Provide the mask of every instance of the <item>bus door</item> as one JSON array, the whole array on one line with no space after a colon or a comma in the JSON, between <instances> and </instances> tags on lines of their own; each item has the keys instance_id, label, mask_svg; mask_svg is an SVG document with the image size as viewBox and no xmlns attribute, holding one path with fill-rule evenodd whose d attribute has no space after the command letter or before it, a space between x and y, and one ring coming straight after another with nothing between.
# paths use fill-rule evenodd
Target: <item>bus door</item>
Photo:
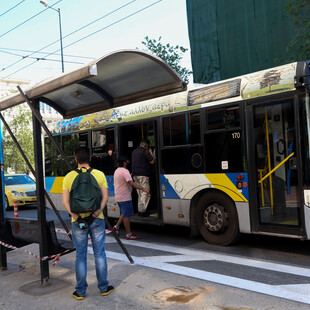
<instances>
[{"instance_id":1,"label":"bus door","mask_svg":"<svg viewBox=\"0 0 310 310\"><path fill-rule=\"evenodd\" d=\"M119 155L127 155L131 161L131 155L134 149L138 148L140 144L141 140L149 140L153 153L155 157L155 163L153 169L153 174L150 178L151 195L151 199L148 206L147 211L151 216L143 219L146 221L150 221L155 218L160 218L159 197L160 190L159 189L159 181L158 164L156 158L158 158L157 153L158 148L157 145L157 126L156 121L146 121L142 123L136 123L119 127ZM132 192L133 201L135 210L135 213L137 210L137 196L135 188ZM131 164L129 169L131 172Z\"/></svg>"},{"instance_id":2,"label":"bus door","mask_svg":"<svg viewBox=\"0 0 310 310\"><path fill-rule=\"evenodd\" d=\"M254 169L253 174L256 178L251 182L252 188L256 184L255 192L257 209L256 212L250 212L256 217L254 221L256 224L257 231L262 231L285 234L286 233L294 234L295 229L297 234L300 229L301 219L300 209L301 203L300 191L298 182L298 178L296 146L296 126L293 100L286 100L272 104L259 104L253 106L253 122L249 123L254 127L247 132L253 132L253 145L254 163L249 162L249 169Z\"/></svg>"}]
</instances>

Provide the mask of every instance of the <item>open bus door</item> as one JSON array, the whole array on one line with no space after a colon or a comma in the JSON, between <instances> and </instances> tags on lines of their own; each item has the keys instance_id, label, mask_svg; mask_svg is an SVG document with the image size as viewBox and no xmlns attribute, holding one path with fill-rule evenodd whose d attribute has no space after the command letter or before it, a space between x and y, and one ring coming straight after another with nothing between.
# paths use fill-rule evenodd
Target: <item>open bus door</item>
<instances>
[{"instance_id":1,"label":"open bus door","mask_svg":"<svg viewBox=\"0 0 310 310\"><path fill-rule=\"evenodd\" d=\"M296 123L294 105L293 99L280 100L282 101L255 104L249 107L253 117L248 126L253 127L246 131L254 134L248 138L252 140L252 148L249 153L254 154L249 167L251 170L252 180L250 188L252 192L250 204L251 212L254 225L254 231L268 233L286 235L301 235L301 195L297 165L297 157L298 148L296 144Z\"/></svg>"},{"instance_id":2,"label":"open bus door","mask_svg":"<svg viewBox=\"0 0 310 310\"><path fill-rule=\"evenodd\" d=\"M137 215L132 216L131 219L132 222L139 222L158 223L158 221L161 217L160 201L159 178L157 155L157 124L155 120L153 121L145 121L141 123L139 122L128 125L120 126L119 129L119 144L118 151L119 155L127 155L131 161L131 155L134 149L139 147L141 140L149 140L153 153L155 157L155 162L153 166L153 173L150 178L151 198L149 204L147 208L148 217L140 217ZM135 189L133 189L132 194L133 202L134 206L135 214L137 213L137 194ZM128 169L131 171L131 164Z\"/></svg>"}]
</instances>

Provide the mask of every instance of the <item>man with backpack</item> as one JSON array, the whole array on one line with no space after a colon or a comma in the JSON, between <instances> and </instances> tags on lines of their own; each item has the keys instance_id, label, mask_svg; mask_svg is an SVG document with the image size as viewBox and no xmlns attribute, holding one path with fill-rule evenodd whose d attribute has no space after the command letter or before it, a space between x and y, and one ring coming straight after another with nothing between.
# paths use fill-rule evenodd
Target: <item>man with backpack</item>
<instances>
[{"instance_id":1,"label":"man with backpack","mask_svg":"<svg viewBox=\"0 0 310 310\"><path fill-rule=\"evenodd\" d=\"M107 295L114 291L114 287L110 285L107 279L107 263L105 250L104 246L105 242L105 223L103 214L103 210L108 200L108 189L105 175L101 171L90 168L89 164L90 160L90 152L88 147L80 147L75 150L75 159L78 165L78 169L72 171L67 174L63 181L63 203L66 209L72 217L72 237L74 245L76 249L76 258L75 263L76 279L77 283L72 296L78 300L85 299L86 291L88 285L86 280L87 276L87 258L88 234L90 236L94 253L97 279L100 292L103 296Z\"/></svg>"}]
</instances>

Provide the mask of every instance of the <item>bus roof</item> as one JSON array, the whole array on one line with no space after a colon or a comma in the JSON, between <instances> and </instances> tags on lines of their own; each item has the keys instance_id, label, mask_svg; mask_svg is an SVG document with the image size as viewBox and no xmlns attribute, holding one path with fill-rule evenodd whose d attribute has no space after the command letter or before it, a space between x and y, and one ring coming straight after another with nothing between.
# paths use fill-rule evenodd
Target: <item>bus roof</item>
<instances>
[{"instance_id":1,"label":"bus roof","mask_svg":"<svg viewBox=\"0 0 310 310\"><path fill-rule=\"evenodd\" d=\"M46 103L52 107L61 114L65 118L69 118L90 113L121 106L125 104L137 102L186 90L186 85L171 67L164 62L159 58L146 52L137 50L120 50L104 56L80 68L53 78L45 80L26 90L25 93L30 100L38 100ZM4 110L24 102L25 100L21 93L17 93L0 99L0 111Z\"/></svg>"}]
</instances>

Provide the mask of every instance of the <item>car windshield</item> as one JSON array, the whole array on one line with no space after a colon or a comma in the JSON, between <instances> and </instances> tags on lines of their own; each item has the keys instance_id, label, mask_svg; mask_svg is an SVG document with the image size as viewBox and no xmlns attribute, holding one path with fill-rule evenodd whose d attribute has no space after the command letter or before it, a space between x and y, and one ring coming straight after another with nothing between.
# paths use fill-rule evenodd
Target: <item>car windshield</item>
<instances>
[{"instance_id":1,"label":"car windshield","mask_svg":"<svg viewBox=\"0 0 310 310\"><path fill-rule=\"evenodd\" d=\"M29 176L25 175L17 175L13 176L14 175L10 176L6 176L4 177L5 185L11 185L28 184L35 184L35 183Z\"/></svg>"}]
</instances>

